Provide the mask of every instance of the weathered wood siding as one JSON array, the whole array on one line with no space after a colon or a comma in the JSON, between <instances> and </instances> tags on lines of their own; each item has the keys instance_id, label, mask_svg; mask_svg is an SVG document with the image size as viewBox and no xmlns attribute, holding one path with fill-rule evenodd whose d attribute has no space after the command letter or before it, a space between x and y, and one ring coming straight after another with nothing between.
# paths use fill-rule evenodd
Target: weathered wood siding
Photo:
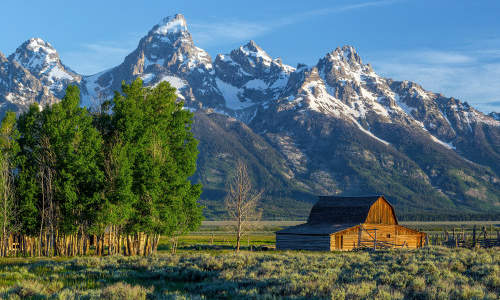
<instances>
[{"instance_id":1,"label":"weathered wood siding","mask_svg":"<svg viewBox=\"0 0 500 300\"><path fill-rule=\"evenodd\" d=\"M363 224L364 229L359 237L359 225L333 234L331 236L331 250L352 250L358 246L358 242L360 238L364 246L371 246L375 237L375 231L377 242L384 242L394 244L393 248L401 248L404 243L406 248L413 249L422 247L425 239L425 234L399 225L371 224Z\"/></svg>"},{"instance_id":2,"label":"weathered wood siding","mask_svg":"<svg viewBox=\"0 0 500 300\"><path fill-rule=\"evenodd\" d=\"M400 244L406 242L408 248L413 249L422 247L424 244L425 237L425 233L410 229L400 225L397 225L396 230L397 228L397 243Z\"/></svg>"},{"instance_id":3,"label":"weathered wood siding","mask_svg":"<svg viewBox=\"0 0 500 300\"><path fill-rule=\"evenodd\" d=\"M411 249L422 247L425 239L425 233L410 229L399 225L393 208L389 202L382 196L358 197L342 197L326 196L320 198L319 202L313 206L307 223L288 229L283 230L276 235L276 248L282 250L288 249L301 250L351 250L360 246L382 248L398 248L403 247Z\"/></svg>"},{"instance_id":4,"label":"weathered wood siding","mask_svg":"<svg viewBox=\"0 0 500 300\"><path fill-rule=\"evenodd\" d=\"M390 224L394 225L398 223L394 212L392 208L388 202L381 196L370 208L368 215L364 223L373 224Z\"/></svg>"},{"instance_id":5,"label":"weathered wood siding","mask_svg":"<svg viewBox=\"0 0 500 300\"><path fill-rule=\"evenodd\" d=\"M285 234L276 234L276 250L307 250L330 251L330 235L307 235Z\"/></svg>"}]
</instances>

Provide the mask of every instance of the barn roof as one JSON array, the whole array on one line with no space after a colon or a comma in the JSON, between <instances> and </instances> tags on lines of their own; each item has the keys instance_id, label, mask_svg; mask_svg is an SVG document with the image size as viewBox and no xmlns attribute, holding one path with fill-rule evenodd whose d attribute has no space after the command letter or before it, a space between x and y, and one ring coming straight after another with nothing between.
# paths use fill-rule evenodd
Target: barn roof
<instances>
[{"instance_id":1,"label":"barn roof","mask_svg":"<svg viewBox=\"0 0 500 300\"><path fill-rule=\"evenodd\" d=\"M276 232L276 233L281 234L287 234L308 235L329 235L335 232L341 231L352 227L358 224L315 224L305 223L299 225L287 228Z\"/></svg>"},{"instance_id":2,"label":"barn roof","mask_svg":"<svg viewBox=\"0 0 500 300\"><path fill-rule=\"evenodd\" d=\"M351 197L324 196L320 196L318 201L312 208L308 219L308 223L315 224L325 223L328 224L337 224L352 223L356 224L363 223L366 219L371 206L382 196L375 196Z\"/></svg>"},{"instance_id":3,"label":"barn roof","mask_svg":"<svg viewBox=\"0 0 500 300\"><path fill-rule=\"evenodd\" d=\"M378 195L376 196L348 197L326 196L319 196L319 201L315 204L311 210L307 223L287 228L276 232L278 234L290 234L323 235L335 233L365 222L371 207L381 196L393 209L391 204L386 200L384 196Z\"/></svg>"}]
</instances>

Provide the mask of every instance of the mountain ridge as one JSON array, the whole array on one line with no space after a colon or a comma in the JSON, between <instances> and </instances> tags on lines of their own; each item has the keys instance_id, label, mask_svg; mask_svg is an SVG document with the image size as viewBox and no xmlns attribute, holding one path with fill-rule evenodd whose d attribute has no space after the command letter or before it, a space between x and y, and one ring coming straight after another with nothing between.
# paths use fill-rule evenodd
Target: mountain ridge
<instances>
[{"instance_id":1,"label":"mountain ridge","mask_svg":"<svg viewBox=\"0 0 500 300\"><path fill-rule=\"evenodd\" d=\"M163 19L140 40L138 46L118 66L90 76L76 74L63 64L54 48L42 39L30 39L7 58L0 54L0 109L16 108L20 112L33 102L51 104L62 96L61 91L69 84L80 85L83 106L95 106L121 88L121 83L140 78L150 87L166 80L177 89L178 97L195 113L195 125L214 129L210 132L194 127L201 148L199 171L194 178L203 182L207 192L202 196L204 203L210 203L208 215L215 216L222 213L220 208L223 191L220 180L211 181L209 175L224 179L231 174L231 164L240 159L256 165L254 179L268 190L263 206L281 213L267 213L273 217L286 213L287 204L297 217L304 214L316 194L352 194L381 193L389 195L404 211L428 214L444 208L456 213L500 212L500 122L497 114L485 115L464 102L428 91L411 81L397 81L379 76L369 64L365 64L353 46L339 47L326 54L313 66L299 65L295 68L284 64L280 58L272 58L253 40L225 54L217 54L214 59L194 43L183 15L178 14ZM14 72L30 87L4 79ZM258 148L268 149L270 156L281 162L279 166L267 160ZM222 137L232 140L233 150L228 150ZM259 176L275 183L273 187L259 180ZM224 157L223 161L214 164L210 157ZM59 70L59 77L50 75L53 69ZM422 199L421 192L426 193L430 199ZM251 146L245 139L253 141Z\"/></svg>"}]
</instances>

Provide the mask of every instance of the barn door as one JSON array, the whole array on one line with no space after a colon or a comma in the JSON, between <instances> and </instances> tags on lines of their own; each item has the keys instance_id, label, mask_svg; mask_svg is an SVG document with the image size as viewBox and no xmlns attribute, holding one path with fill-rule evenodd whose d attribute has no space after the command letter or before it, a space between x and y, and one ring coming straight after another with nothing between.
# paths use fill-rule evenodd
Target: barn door
<instances>
[{"instance_id":1,"label":"barn door","mask_svg":"<svg viewBox=\"0 0 500 300\"><path fill-rule=\"evenodd\" d=\"M343 249L343 236L339 235L335 235L335 249Z\"/></svg>"}]
</instances>

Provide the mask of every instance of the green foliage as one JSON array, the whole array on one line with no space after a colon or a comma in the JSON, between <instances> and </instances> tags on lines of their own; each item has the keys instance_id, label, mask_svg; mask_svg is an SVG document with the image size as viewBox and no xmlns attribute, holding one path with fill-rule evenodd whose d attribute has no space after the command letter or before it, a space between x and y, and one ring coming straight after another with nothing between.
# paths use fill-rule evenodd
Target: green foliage
<instances>
[{"instance_id":1,"label":"green foliage","mask_svg":"<svg viewBox=\"0 0 500 300\"><path fill-rule=\"evenodd\" d=\"M183 102L176 102L175 89L165 82L153 88L142 87L142 81L138 79L129 85L122 85L123 94L116 93L114 98L109 133L109 155L107 160L112 179L106 194L108 199L111 215L116 220L127 220L123 223L127 232L137 232L158 233L170 235L183 233L197 227L201 222L201 208L196 202L201 193L201 185L191 183L189 178L196 171L197 141L193 136L191 129L193 113L183 109ZM116 217L116 213L122 214Z\"/></svg>"},{"instance_id":2,"label":"green foliage","mask_svg":"<svg viewBox=\"0 0 500 300\"><path fill-rule=\"evenodd\" d=\"M31 236L44 236L43 231L54 236L54 232L67 235L79 233L83 235L96 234L102 236L108 227L116 234L132 234L136 233L178 235L194 229L202 222L201 208L197 203L201 190L201 185L191 183L189 179L196 171L197 141L191 132L193 114L183 108L183 102L177 102L176 90L167 83L163 83L153 88L145 88L139 79L129 85L123 85L123 93L116 93L114 99L103 104L102 112L92 114L85 108L80 107L79 89L75 86L69 86L63 99L58 103L45 107L42 111L36 103L16 121L15 113L7 113L0 128L0 161L10 160L8 170L16 174L16 192L19 232Z\"/></svg>"},{"instance_id":3,"label":"green foliage","mask_svg":"<svg viewBox=\"0 0 500 300\"><path fill-rule=\"evenodd\" d=\"M13 170L16 165L16 157L19 150L19 145L17 141L19 134L16 128L16 117L14 112L7 112L0 125L0 218L2 243L4 243L8 236L14 229L16 221L15 197L14 196L15 190L13 182L14 174Z\"/></svg>"},{"instance_id":4,"label":"green foliage","mask_svg":"<svg viewBox=\"0 0 500 300\"><path fill-rule=\"evenodd\" d=\"M21 136L19 141L21 149L19 160L18 191L22 217L26 216L23 226L25 232L33 234L38 226L41 208L40 200L42 196L41 179L43 175L47 186L50 184L57 215L58 229L65 233L73 233L80 229L87 229L91 227L96 213L100 207L100 192L103 187L104 175L102 169L102 139L99 133L94 127L92 117L85 108L80 108L79 89L75 86L70 86L61 102L45 108L40 112L37 105L32 105L27 113L20 116L18 126ZM47 169L50 176L41 174L43 168Z\"/></svg>"}]
</instances>

